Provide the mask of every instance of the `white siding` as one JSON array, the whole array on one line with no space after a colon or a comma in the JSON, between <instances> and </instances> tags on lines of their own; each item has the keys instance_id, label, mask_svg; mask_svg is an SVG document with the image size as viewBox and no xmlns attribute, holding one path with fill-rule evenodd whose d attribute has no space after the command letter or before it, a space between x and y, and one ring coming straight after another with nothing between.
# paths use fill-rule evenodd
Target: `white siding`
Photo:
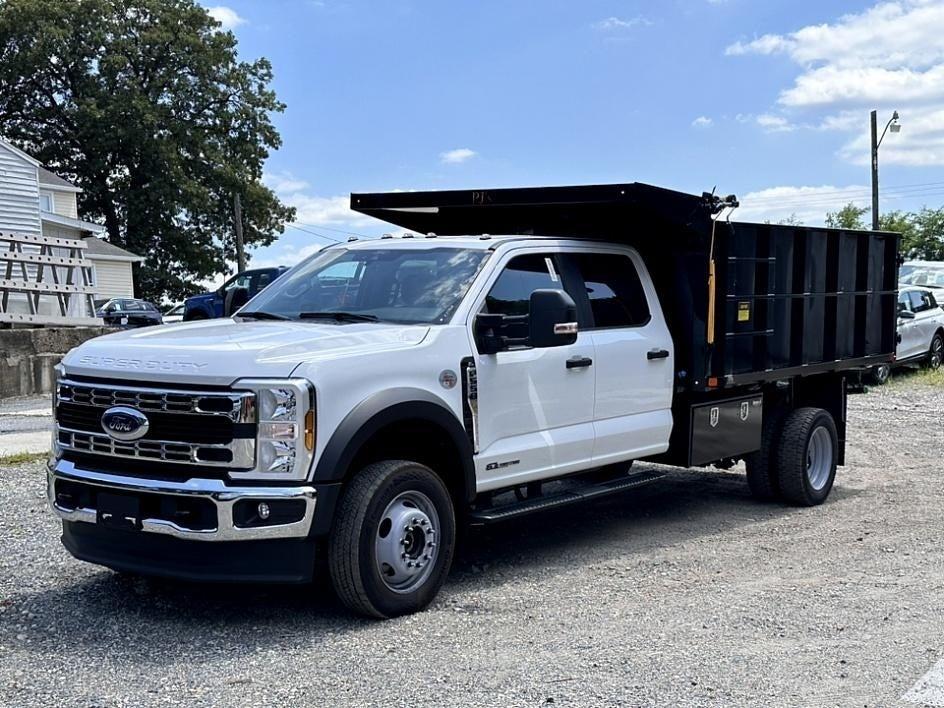
<instances>
[{"instance_id":1,"label":"white siding","mask_svg":"<svg viewBox=\"0 0 944 708\"><path fill-rule=\"evenodd\" d=\"M51 237L79 239L82 238L82 232L77 229L62 225L47 222L42 224L42 235Z\"/></svg>"},{"instance_id":2,"label":"white siding","mask_svg":"<svg viewBox=\"0 0 944 708\"><path fill-rule=\"evenodd\" d=\"M75 192L49 190L53 198L53 212L56 214L76 219L78 218L77 209L77 200Z\"/></svg>"},{"instance_id":3,"label":"white siding","mask_svg":"<svg viewBox=\"0 0 944 708\"><path fill-rule=\"evenodd\" d=\"M96 287L96 300L118 297L134 297L131 263L127 262L97 260L94 256L86 256L94 265L94 275Z\"/></svg>"},{"instance_id":4,"label":"white siding","mask_svg":"<svg viewBox=\"0 0 944 708\"><path fill-rule=\"evenodd\" d=\"M38 177L37 168L21 157L0 144L0 231L18 231L36 234L40 233L41 227L40 221Z\"/></svg>"}]
</instances>

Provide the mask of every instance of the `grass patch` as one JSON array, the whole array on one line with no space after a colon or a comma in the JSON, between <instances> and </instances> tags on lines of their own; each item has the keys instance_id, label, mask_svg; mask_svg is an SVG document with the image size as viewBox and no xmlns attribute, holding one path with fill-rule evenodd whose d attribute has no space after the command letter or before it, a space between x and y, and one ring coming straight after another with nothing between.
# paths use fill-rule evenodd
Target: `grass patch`
<instances>
[{"instance_id":1,"label":"grass patch","mask_svg":"<svg viewBox=\"0 0 944 708\"><path fill-rule=\"evenodd\" d=\"M0 456L0 467L19 465L42 460L47 457L48 452L23 452L5 456Z\"/></svg>"},{"instance_id":2,"label":"grass patch","mask_svg":"<svg viewBox=\"0 0 944 708\"><path fill-rule=\"evenodd\" d=\"M944 387L944 366L935 370L921 367L912 368L910 367L894 371L889 383L894 386L911 385L915 384L931 386L940 386Z\"/></svg>"}]
</instances>

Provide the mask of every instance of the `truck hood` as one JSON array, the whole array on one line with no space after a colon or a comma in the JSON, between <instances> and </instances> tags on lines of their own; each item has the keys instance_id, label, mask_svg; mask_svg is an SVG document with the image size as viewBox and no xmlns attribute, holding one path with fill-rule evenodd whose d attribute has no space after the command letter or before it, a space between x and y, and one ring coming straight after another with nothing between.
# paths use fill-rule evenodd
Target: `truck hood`
<instances>
[{"instance_id":1,"label":"truck hood","mask_svg":"<svg viewBox=\"0 0 944 708\"><path fill-rule=\"evenodd\" d=\"M343 360L362 354L407 348L420 344L430 331L428 326L369 323L336 324L332 323L263 321L237 322L230 319L213 320L174 324L128 331L95 338L72 350L62 361L68 374L161 382L198 383L209 385L228 385L238 378L257 377L288 377L300 363L334 359Z\"/></svg>"}]
</instances>

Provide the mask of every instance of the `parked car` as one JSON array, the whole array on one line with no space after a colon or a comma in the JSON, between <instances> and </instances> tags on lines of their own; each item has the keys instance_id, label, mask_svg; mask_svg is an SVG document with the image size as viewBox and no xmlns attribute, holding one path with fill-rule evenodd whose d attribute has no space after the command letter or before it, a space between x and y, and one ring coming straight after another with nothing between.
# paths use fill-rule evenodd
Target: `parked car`
<instances>
[{"instance_id":1,"label":"parked car","mask_svg":"<svg viewBox=\"0 0 944 708\"><path fill-rule=\"evenodd\" d=\"M635 183L598 186L352 195L352 208L431 235L333 244L294 267L233 317L191 328L163 328L144 338L122 333L87 341L69 352L58 369L54 447L48 482L50 506L63 523L62 543L74 557L127 572L216 581L308 582L323 567L346 606L374 618L419 611L432 601L449 573L460 523L489 524L626 491L659 480L664 470L630 468L631 460L646 459L687 468L745 460L749 489L758 498L811 507L826 501L845 456L847 377L894 357L898 235L721 222L724 237L714 240L714 216L737 200L684 194ZM847 299L842 319L825 304L851 263L864 296ZM800 301L803 307L770 307L770 292ZM759 271L762 262L770 278L739 277ZM580 563L581 553L567 549L571 562Z\"/></svg>"},{"instance_id":2,"label":"parked car","mask_svg":"<svg viewBox=\"0 0 944 708\"><path fill-rule=\"evenodd\" d=\"M899 285L917 285L934 288L944 288L944 262L936 261L907 261L899 269Z\"/></svg>"},{"instance_id":3,"label":"parked car","mask_svg":"<svg viewBox=\"0 0 944 708\"><path fill-rule=\"evenodd\" d=\"M924 364L933 369L939 368L944 360L944 310L937 299L940 292L928 287L909 286L901 289L898 298L898 342L895 362L882 364L871 369L869 375L871 382L880 385L888 380L893 367L918 363Z\"/></svg>"},{"instance_id":4,"label":"parked car","mask_svg":"<svg viewBox=\"0 0 944 708\"><path fill-rule=\"evenodd\" d=\"M226 317L231 315L269 285L287 270L287 266L248 270L233 276L215 291L186 298L183 320L188 321Z\"/></svg>"},{"instance_id":5,"label":"parked car","mask_svg":"<svg viewBox=\"0 0 944 708\"><path fill-rule=\"evenodd\" d=\"M106 301L96 312L96 316L102 318L106 326L111 326L125 328L130 328L159 325L163 322L161 313L153 303L144 300L129 298L117 298Z\"/></svg>"},{"instance_id":6,"label":"parked car","mask_svg":"<svg viewBox=\"0 0 944 708\"><path fill-rule=\"evenodd\" d=\"M185 308L185 303L180 303L167 310L163 315L163 323L167 324L179 322L183 320Z\"/></svg>"}]
</instances>

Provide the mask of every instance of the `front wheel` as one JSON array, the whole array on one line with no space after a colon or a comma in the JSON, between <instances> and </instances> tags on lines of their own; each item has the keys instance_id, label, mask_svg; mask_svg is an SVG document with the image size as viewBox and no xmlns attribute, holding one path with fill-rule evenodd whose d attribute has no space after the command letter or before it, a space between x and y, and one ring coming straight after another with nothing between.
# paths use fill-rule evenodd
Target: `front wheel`
<instances>
[{"instance_id":1,"label":"front wheel","mask_svg":"<svg viewBox=\"0 0 944 708\"><path fill-rule=\"evenodd\" d=\"M414 462L394 460L374 463L359 471L348 484L338 508L329 543L328 559L333 586L342 602L355 612L378 618L387 618L422 610L433 600L444 582L451 566L456 532L454 508L448 491L440 478L429 468Z\"/></svg>"},{"instance_id":2,"label":"front wheel","mask_svg":"<svg viewBox=\"0 0 944 708\"><path fill-rule=\"evenodd\" d=\"M779 493L784 500L802 506L811 506L820 504L828 497L834 482L837 467L839 444L835 423L828 412L819 408L806 407L793 410L784 421L777 451L777 466Z\"/></svg>"},{"instance_id":3,"label":"front wheel","mask_svg":"<svg viewBox=\"0 0 944 708\"><path fill-rule=\"evenodd\" d=\"M882 364L872 368L868 373L868 380L874 385L882 385L886 384L890 377L891 372L891 368L889 364Z\"/></svg>"}]
</instances>

